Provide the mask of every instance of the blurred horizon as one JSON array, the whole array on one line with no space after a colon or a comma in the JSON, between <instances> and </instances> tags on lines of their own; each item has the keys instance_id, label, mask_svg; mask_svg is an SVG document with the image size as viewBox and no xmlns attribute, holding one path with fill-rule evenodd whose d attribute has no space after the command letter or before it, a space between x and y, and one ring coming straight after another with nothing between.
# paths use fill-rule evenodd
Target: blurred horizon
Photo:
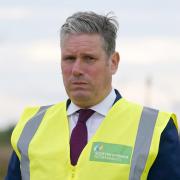
<instances>
[{"instance_id":1,"label":"blurred horizon","mask_svg":"<svg viewBox=\"0 0 180 180\"><path fill-rule=\"evenodd\" d=\"M2 130L16 124L26 106L54 104L67 98L63 85L60 66L59 30L67 17L78 11L94 11L98 13L105 14L112 11L117 18L119 25L119 29L116 50L120 52L121 60L118 71L113 78L113 87L119 90L122 96L132 101L165 111L170 111L175 112L180 120L180 85L179 81L180 73L180 13L179 9L180 5L180 1L176 0L168 1L169 0L149 1L137 0L121 1L113 0L105 2L92 0L87 2L82 0L74 1L43 0L26 2L22 0L13 1L9 0L4 1L0 0L0 87L1 91L0 96L0 106L1 110L0 115L0 130Z\"/></svg>"}]
</instances>

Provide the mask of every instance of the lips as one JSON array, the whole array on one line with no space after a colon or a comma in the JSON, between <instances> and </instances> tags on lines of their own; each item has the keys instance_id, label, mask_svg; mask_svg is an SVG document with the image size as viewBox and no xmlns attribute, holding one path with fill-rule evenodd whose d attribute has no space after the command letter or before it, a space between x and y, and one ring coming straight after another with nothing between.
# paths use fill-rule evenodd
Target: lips
<instances>
[{"instance_id":1,"label":"lips","mask_svg":"<svg viewBox=\"0 0 180 180\"><path fill-rule=\"evenodd\" d=\"M80 88L80 89L84 89L88 83L83 81L73 81L71 82L72 88L73 86L76 90Z\"/></svg>"},{"instance_id":2,"label":"lips","mask_svg":"<svg viewBox=\"0 0 180 180\"><path fill-rule=\"evenodd\" d=\"M72 84L76 84L79 85L84 84L88 84L85 82L81 82L77 81L79 82L72 82Z\"/></svg>"},{"instance_id":3,"label":"lips","mask_svg":"<svg viewBox=\"0 0 180 180\"><path fill-rule=\"evenodd\" d=\"M87 84L87 81L80 79L76 79L74 78L69 81L73 84L78 84L76 85L81 84Z\"/></svg>"}]
</instances>

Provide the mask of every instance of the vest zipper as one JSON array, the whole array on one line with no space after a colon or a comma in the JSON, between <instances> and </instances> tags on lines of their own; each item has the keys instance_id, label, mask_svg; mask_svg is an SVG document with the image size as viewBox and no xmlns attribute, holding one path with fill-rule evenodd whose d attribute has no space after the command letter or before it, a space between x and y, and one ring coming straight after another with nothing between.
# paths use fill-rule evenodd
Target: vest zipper
<instances>
[{"instance_id":1,"label":"vest zipper","mask_svg":"<svg viewBox=\"0 0 180 180\"><path fill-rule=\"evenodd\" d=\"M72 173L71 176L73 180L75 176L75 167L73 165L72 169Z\"/></svg>"}]
</instances>

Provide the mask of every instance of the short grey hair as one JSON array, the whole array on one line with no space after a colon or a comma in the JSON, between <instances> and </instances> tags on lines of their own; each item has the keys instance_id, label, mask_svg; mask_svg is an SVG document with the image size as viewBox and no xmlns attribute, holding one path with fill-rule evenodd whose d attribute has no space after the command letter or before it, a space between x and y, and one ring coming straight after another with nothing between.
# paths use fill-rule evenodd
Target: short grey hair
<instances>
[{"instance_id":1,"label":"short grey hair","mask_svg":"<svg viewBox=\"0 0 180 180\"><path fill-rule=\"evenodd\" d=\"M111 12L106 15L100 15L93 12L78 12L74 14L66 19L66 21L62 26L60 30L60 32L61 44L65 36L69 34L84 34L82 33L89 34L98 34L103 38L104 42L103 47L107 55L110 55L115 52L116 42L117 33L118 29L118 23L114 16L109 16L112 14Z\"/></svg>"}]
</instances>

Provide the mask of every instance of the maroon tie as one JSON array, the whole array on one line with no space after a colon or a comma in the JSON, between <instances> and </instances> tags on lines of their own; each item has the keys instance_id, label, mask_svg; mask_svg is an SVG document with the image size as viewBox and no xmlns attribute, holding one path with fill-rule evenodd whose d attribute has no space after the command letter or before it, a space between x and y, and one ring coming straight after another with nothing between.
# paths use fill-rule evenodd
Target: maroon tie
<instances>
[{"instance_id":1,"label":"maroon tie","mask_svg":"<svg viewBox=\"0 0 180 180\"><path fill-rule=\"evenodd\" d=\"M76 165L80 154L87 143L87 131L86 122L90 116L94 113L94 110L88 109L81 109L77 112L79 112L79 117L76 125L72 131L70 141L70 153L71 163L72 165Z\"/></svg>"}]
</instances>

